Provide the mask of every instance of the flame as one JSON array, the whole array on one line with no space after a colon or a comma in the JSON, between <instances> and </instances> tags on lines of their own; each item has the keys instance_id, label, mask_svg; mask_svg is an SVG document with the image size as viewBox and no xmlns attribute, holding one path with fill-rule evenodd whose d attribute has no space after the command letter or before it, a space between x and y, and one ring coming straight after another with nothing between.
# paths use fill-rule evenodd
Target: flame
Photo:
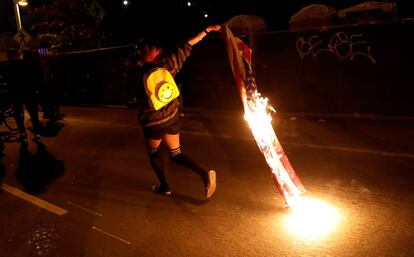
<instances>
[{"instance_id":1,"label":"flame","mask_svg":"<svg viewBox=\"0 0 414 257\"><path fill-rule=\"evenodd\" d=\"M289 232L298 237L308 240L317 240L333 231L337 226L340 216L338 211L331 205L321 200L302 196L299 188L295 185L283 166L280 159L283 152L277 149L277 139L271 123L272 119L269 111L276 111L268 103L268 99L262 97L256 90L247 101L248 102L244 117L251 129L252 133L272 172L275 176L279 184L287 205L290 207L290 213L286 218L285 223Z\"/></svg>"},{"instance_id":2,"label":"flame","mask_svg":"<svg viewBox=\"0 0 414 257\"><path fill-rule=\"evenodd\" d=\"M274 110L268 103L268 99L261 97L259 93L256 93L251 101L249 101L249 108L246 108L244 118L248 123L255 137L265 140L269 134L270 135L273 130L271 123L272 119L270 114L269 114L268 110Z\"/></svg>"},{"instance_id":3,"label":"flame","mask_svg":"<svg viewBox=\"0 0 414 257\"><path fill-rule=\"evenodd\" d=\"M271 122L272 120L270 112L275 112L274 108L268 104L268 98L264 98L256 91L250 95L250 99L248 99L244 117L248 123L256 142L264 156L272 172L277 179L277 182L280 186L280 190L286 200L289 196L301 194L301 190L295 185L280 160L283 156L281 149L278 150L278 141Z\"/></svg>"},{"instance_id":4,"label":"flame","mask_svg":"<svg viewBox=\"0 0 414 257\"><path fill-rule=\"evenodd\" d=\"M288 198L290 208L290 212L285 219L286 229L293 235L302 239L311 241L320 240L333 232L337 227L340 219L340 215L339 211L327 202L314 198L299 196L298 196Z\"/></svg>"},{"instance_id":5,"label":"flame","mask_svg":"<svg viewBox=\"0 0 414 257\"><path fill-rule=\"evenodd\" d=\"M272 134L275 134L271 123L272 119L270 114L267 110L274 110L268 103L268 99L261 97L259 93L256 92L248 102L248 108L245 108L245 113L244 118L248 123L254 137L261 151L265 153L264 150L273 150L268 148L272 141ZM273 148L274 152L277 151ZM268 158L265 159L268 160Z\"/></svg>"},{"instance_id":6,"label":"flame","mask_svg":"<svg viewBox=\"0 0 414 257\"><path fill-rule=\"evenodd\" d=\"M275 184L282 195L291 212L286 221L287 226L290 231L306 238L315 239L333 230L339 219L339 214L335 208L324 202L316 199L305 198L300 194L307 192L296 175L285 154L278 140L271 123L272 120L268 110L275 111L268 103L268 99L261 96L257 89L251 64L252 56L252 50L240 39L234 36L229 27L225 24L225 37L227 45L227 50L231 68L235 79L237 88L244 107L244 117L251 129L253 135L258 146L271 170Z\"/></svg>"}]
</instances>

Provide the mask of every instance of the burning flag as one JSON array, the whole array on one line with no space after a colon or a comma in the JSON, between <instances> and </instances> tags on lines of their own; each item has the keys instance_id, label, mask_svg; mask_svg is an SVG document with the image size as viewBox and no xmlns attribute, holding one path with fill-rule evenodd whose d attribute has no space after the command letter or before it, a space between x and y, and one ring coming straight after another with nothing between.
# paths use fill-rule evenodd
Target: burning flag
<instances>
[{"instance_id":1,"label":"burning flag","mask_svg":"<svg viewBox=\"0 0 414 257\"><path fill-rule=\"evenodd\" d=\"M252 59L252 50L239 38L234 35L226 24L223 29L229 60L236 84L244 109L245 116L257 144L271 170L273 180L279 191L282 195L287 205L291 207L292 203L291 199L295 196L297 196L306 191L299 178L296 174L285 153L275 133L271 123L271 117L268 111L274 109L268 103L268 99L262 97L258 91L251 65Z\"/></svg>"}]
</instances>

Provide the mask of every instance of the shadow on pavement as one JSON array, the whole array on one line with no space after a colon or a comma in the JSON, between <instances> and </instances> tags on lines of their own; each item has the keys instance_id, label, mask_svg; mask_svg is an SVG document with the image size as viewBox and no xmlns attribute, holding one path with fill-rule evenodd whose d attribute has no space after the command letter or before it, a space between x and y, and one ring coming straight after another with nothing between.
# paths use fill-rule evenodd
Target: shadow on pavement
<instances>
[{"instance_id":1,"label":"shadow on pavement","mask_svg":"<svg viewBox=\"0 0 414 257\"><path fill-rule=\"evenodd\" d=\"M16 170L16 176L18 180L23 186L25 192L32 194L37 194L41 193L45 191L47 185L60 176L64 173L64 164L62 160L58 160L51 154L47 150L46 146L40 142L36 142L37 150L35 154L31 153L28 148L28 143L22 143L19 150L19 155L18 166Z\"/></svg>"},{"instance_id":2,"label":"shadow on pavement","mask_svg":"<svg viewBox=\"0 0 414 257\"><path fill-rule=\"evenodd\" d=\"M44 127L41 135L44 137L53 137L57 136L60 131L65 125L61 122L48 122L46 126Z\"/></svg>"},{"instance_id":3,"label":"shadow on pavement","mask_svg":"<svg viewBox=\"0 0 414 257\"><path fill-rule=\"evenodd\" d=\"M200 199L189 196L182 194L174 192L173 193L171 196L171 198L175 200L179 200L183 202L185 202L196 205L202 205L207 203L208 201L209 200Z\"/></svg>"},{"instance_id":4,"label":"shadow on pavement","mask_svg":"<svg viewBox=\"0 0 414 257\"><path fill-rule=\"evenodd\" d=\"M5 169L6 169L5 165L1 160L4 155L3 151L5 147L3 140L0 137L0 192L1 190L1 184L3 180L3 179L5 176Z\"/></svg>"},{"instance_id":5,"label":"shadow on pavement","mask_svg":"<svg viewBox=\"0 0 414 257\"><path fill-rule=\"evenodd\" d=\"M1 184L3 180L3 179L5 176L5 165L1 160L1 158L0 160L0 192L1 190ZM0 152L0 159L2 156L2 153Z\"/></svg>"},{"instance_id":6,"label":"shadow on pavement","mask_svg":"<svg viewBox=\"0 0 414 257\"><path fill-rule=\"evenodd\" d=\"M5 148L4 142L0 139L0 158L3 157L4 154L3 151Z\"/></svg>"}]
</instances>

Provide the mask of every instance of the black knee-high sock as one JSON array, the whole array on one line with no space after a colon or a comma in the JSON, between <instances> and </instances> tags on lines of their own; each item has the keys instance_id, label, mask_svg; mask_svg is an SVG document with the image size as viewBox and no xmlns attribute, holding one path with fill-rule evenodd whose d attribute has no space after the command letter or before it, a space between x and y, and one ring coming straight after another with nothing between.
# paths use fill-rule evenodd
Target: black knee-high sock
<instances>
[{"instance_id":1,"label":"black knee-high sock","mask_svg":"<svg viewBox=\"0 0 414 257\"><path fill-rule=\"evenodd\" d=\"M156 174L158 179L160 182L160 187L165 190L169 190L169 187L165 176L164 167L158 148L149 148L148 151L149 156L151 165Z\"/></svg>"},{"instance_id":2,"label":"black knee-high sock","mask_svg":"<svg viewBox=\"0 0 414 257\"><path fill-rule=\"evenodd\" d=\"M205 186L207 186L208 180L207 173L208 172L204 169L194 161L187 155L183 153L182 153L180 148L176 148L176 149L169 150L170 159L176 163L183 166L188 168L197 173L201 178Z\"/></svg>"}]
</instances>

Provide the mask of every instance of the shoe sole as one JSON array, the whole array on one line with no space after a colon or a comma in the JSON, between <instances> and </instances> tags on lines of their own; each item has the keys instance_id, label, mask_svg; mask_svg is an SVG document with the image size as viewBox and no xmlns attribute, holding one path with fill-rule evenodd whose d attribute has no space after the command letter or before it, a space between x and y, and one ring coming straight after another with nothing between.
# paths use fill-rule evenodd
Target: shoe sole
<instances>
[{"instance_id":1,"label":"shoe sole","mask_svg":"<svg viewBox=\"0 0 414 257\"><path fill-rule=\"evenodd\" d=\"M40 136L38 137L36 136L32 138L32 141L35 142L40 142L41 141L41 137Z\"/></svg>"},{"instance_id":2,"label":"shoe sole","mask_svg":"<svg viewBox=\"0 0 414 257\"><path fill-rule=\"evenodd\" d=\"M215 193L216 187L216 172L212 170L208 172L209 184L208 189L207 187L206 198L208 199Z\"/></svg>"},{"instance_id":3,"label":"shoe sole","mask_svg":"<svg viewBox=\"0 0 414 257\"><path fill-rule=\"evenodd\" d=\"M166 196L169 196L173 193L170 191L160 191L158 186L153 186L152 189L154 193Z\"/></svg>"}]
</instances>

